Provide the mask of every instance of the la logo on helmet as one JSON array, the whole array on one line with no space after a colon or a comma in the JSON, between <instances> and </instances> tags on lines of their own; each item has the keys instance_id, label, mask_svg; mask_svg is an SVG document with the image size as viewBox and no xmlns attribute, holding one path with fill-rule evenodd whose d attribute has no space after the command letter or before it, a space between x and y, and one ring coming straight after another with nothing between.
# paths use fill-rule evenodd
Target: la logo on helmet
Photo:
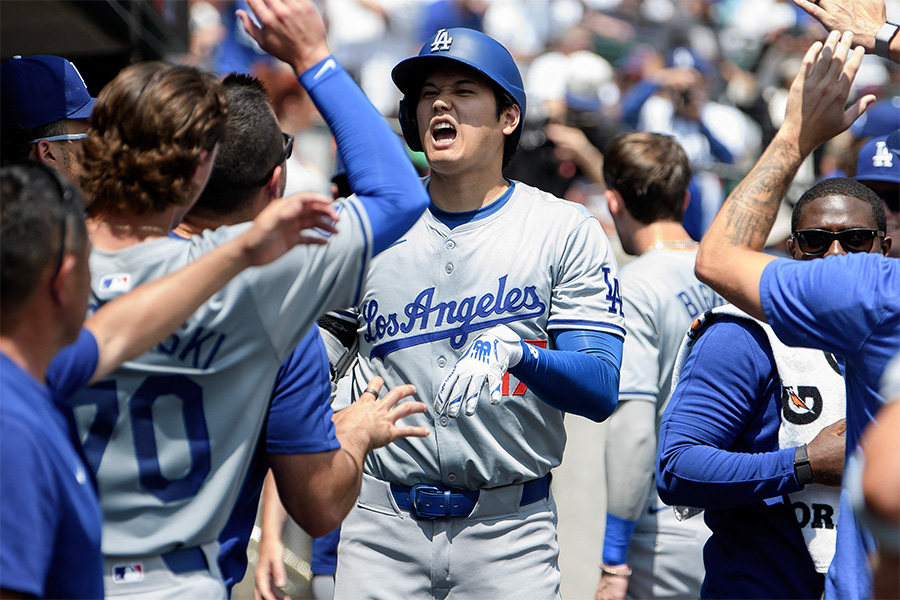
<instances>
[{"instance_id":1,"label":"la logo on helmet","mask_svg":"<svg viewBox=\"0 0 900 600\"><path fill-rule=\"evenodd\" d=\"M453 39L446 29L442 29L437 32L434 40L431 45L431 52L445 51L450 49Z\"/></svg>"}]
</instances>

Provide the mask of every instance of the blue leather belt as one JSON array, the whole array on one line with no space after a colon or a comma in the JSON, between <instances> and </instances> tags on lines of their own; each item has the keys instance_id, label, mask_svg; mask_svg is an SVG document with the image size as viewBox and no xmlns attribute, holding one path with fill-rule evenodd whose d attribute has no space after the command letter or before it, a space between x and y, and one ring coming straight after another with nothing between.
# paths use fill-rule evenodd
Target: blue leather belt
<instances>
[{"instance_id":1,"label":"blue leather belt","mask_svg":"<svg viewBox=\"0 0 900 600\"><path fill-rule=\"evenodd\" d=\"M205 554L199 547L189 547L171 551L161 556L169 570L176 574L199 570L208 570L209 569Z\"/></svg>"},{"instance_id":2,"label":"blue leather belt","mask_svg":"<svg viewBox=\"0 0 900 600\"><path fill-rule=\"evenodd\" d=\"M479 498L479 491L460 490L437 484L418 484L408 487L391 483L390 488L398 508L409 511L412 517L418 520L431 520L441 518L457 518L470 516ZM544 477L524 483L522 487L521 507L548 497L551 478L549 473Z\"/></svg>"}]
</instances>

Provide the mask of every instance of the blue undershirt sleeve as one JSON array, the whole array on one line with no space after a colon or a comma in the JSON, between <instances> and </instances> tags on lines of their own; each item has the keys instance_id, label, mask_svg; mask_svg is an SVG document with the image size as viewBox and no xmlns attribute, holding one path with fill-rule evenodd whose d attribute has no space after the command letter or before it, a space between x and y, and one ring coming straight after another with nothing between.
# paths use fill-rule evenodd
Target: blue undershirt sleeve
<instances>
[{"instance_id":1,"label":"blue undershirt sleeve","mask_svg":"<svg viewBox=\"0 0 900 600\"><path fill-rule=\"evenodd\" d=\"M301 74L298 79L307 91L335 137L337 148L345 167L351 189L365 207L372 229L374 255L386 249L413 225L429 204L429 197L399 138L350 76L333 57L329 57ZM362 122L366 123L365 128L358 125Z\"/></svg>"},{"instance_id":2,"label":"blue undershirt sleeve","mask_svg":"<svg viewBox=\"0 0 900 600\"><path fill-rule=\"evenodd\" d=\"M541 349L523 342L523 359L514 367L509 369L510 373L526 384L531 391L542 401L562 411L580 415L599 422L609 417L616 408L623 341L621 337L607 333L588 330L563 330L551 332L554 350Z\"/></svg>"},{"instance_id":3,"label":"blue undershirt sleeve","mask_svg":"<svg viewBox=\"0 0 900 600\"><path fill-rule=\"evenodd\" d=\"M626 563L627 554L630 542L637 525L637 521L632 521L621 518L607 512L602 559L603 563L610 565L620 565Z\"/></svg>"}]
</instances>

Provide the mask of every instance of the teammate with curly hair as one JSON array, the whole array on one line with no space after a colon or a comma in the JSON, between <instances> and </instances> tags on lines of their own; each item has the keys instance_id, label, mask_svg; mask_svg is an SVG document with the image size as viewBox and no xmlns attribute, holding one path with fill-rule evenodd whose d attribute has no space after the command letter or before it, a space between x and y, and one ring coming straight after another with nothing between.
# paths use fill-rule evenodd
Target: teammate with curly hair
<instances>
[{"instance_id":1,"label":"teammate with curly hair","mask_svg":"<svg viewBox=\"0 0 900 600\"><path fill-rule=\"evenodd\" d=\"M269 0L250 1L262 27L245 24L269 52L290 63L334 133L356 195L332 208L329 199L314 195L300 196L326 216L300 246L273 264L244 273L194 313L172 337L76 398L76 416L89 464L96 471L104 517L103 545L106 595L223 598L226 594L217 564L218 538L244 480L265 421L272 385L279 367L325 309L350 305L358 298L360 278L371 258L392 244L420 215L428 200L399 140L328 50L323 23L310 0L279 1L276 15ZM169 232L196 200L210 174L225 125L226 100L219 80L189 67L150 63L128 67L98 95L85 151L83 187L88 198L88 229L93 241L91 303L98 307L136 284L165 274L241 233L246 225L207 230L186 240L169 237ZM371 402L372 417L385 425L376 431L355 431L349 452L337 455L348 470L360 470L364 451L393 439L396 419L423 409L414 401L397 404ZM281 152L259 177L280 178L286 154Z\"/></svg>"}]
</instances>

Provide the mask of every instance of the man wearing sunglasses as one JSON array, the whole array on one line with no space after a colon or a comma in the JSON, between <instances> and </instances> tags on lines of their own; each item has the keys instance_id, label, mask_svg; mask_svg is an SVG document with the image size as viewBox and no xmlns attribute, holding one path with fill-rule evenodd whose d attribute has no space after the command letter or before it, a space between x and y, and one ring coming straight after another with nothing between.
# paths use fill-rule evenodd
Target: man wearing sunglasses
<instances>
[{"instance_id":1,"label":"man wearing sunglasses","mask_svg":"<svg viewBox=\"0 0 900 600\"><path fill-rule=\"evenodd\" d=\"M854 43L853 34L833 31L823 43L815 42L805 54L802 66L790 88L784 123L750 173L729 196L701 243L695 270L699 278L747 313L768 323L781 341L790 346L813 347L843 357L846 394L846 469L857 464L856 450L862 431L885 402L876 387L886 365L900 350L900 295L896 292L900 274L900 262L871 252L858 252L812 261L790 261L762 253L762 247L775 219L777 209L803 160L818 146L848 128L876 98L869 94L849 103L852 85L865 51ZM847 495L843 493L835 554L826 578L825 598L863 598L871 596L871 572L867 554L877 547L870 533L854 518Z\"/></svg>"},{"instance_id":2,"label":"man wearing sunglasses","mask_svg":"<svg viewBox=\"0 0 900 600\"><path fill-rule=\"evenodd\" d=\"M666 503L705 508L705 521L713 532L704 549L705 578L701 596L716 598L820 598L824 589L824 575L834 554L844 453L845 401L842 360L818 350L788 347L776 338L770 327L729 306L710 311L696 322L682 347L675 369L675 388L661 423L658 470L660 495ZM792 213L792 236L786 245L793 260L804 261L859 252L887 254L892 240L884 238L885 214L880 199L861 183L845 178L823 180L801 196Z\"/></svg>"},{"instance_id":3,"label":"man wearing sunglasses","mask_svg":"<svg viewBox=\"0 0 900 600\"><path fill-rule=\"evenodd\" d=\"M78 157L82 140L87 137L88 122L95 99L91 97L79 72L72 63L62 57L43 55L26 57L17 56L0 65L0 109L2 113L2 154L4 163L29 159L38 160L56 170L75 185L81 171Z\"/></svg>"}]
</instances>

